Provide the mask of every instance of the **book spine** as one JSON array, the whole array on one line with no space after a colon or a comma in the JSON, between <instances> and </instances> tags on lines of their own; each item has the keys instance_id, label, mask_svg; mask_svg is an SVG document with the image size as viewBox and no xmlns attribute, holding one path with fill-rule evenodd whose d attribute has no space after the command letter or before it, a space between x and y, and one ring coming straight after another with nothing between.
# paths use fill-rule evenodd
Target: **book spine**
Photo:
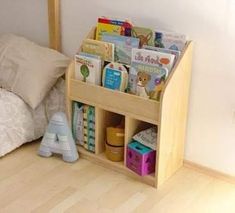
<instances>
[{"instance_id":1,"label":"book spine","mask_svg":"<svg viewBox=\"0 0 235 213\"><path fill-rule=\"evenodd\" d=\"M98 18L98 22L101 23L109 24L114 25L122 26L126 28L132 28L132 24L127 21L115 20L104 18Z\"/></svg>"},{"instance_id":2,"label":"book spine","mask_svg":"<svg viewBox=\"0 0 235 213\"><path fill-rule=\"evenodd\" d=\"M87 127L88 133L87 138L88 136L88 150L92 151L93 153L95 150L95 133L94 116L94 107L90 106L88 108L88 114L87 112L88 117L87 118L87 122L88 126Z\"/></svg>"},{"instance_id":3,"label":"book spine","mask_svg":"<svg viewBox=\"0 0 235 213\"><path fill-rule=\"evenodd\" d=\"M84 129L84 148L87 149L88 149L88 129L87 120L87 116L88 106L84 106L83 117L83 123L84 127L83 125Z\"/></svg>"}]
</instances>

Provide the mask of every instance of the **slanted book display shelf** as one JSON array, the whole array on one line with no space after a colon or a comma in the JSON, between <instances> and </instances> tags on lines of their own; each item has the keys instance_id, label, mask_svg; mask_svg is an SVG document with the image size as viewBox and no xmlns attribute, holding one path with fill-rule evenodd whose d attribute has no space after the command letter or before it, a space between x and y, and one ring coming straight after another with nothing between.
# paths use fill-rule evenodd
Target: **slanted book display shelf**
<instances>
[{"instance_id":1,"label":"slanted book display shelf","mask_svg":"<svg viewBox=\"0 0 235 213\"><path fill-rule=\"evenodd\" d=\"M72 115L72 102L75 101L96 107L95 108L95 153L91 153L78 145L78 152L85 158L95 163L132 177L140 181L148 184L152 186L157 187L163 183L179 169L183 164L185 135L187 118L189 90L191 74L192 48L192 42L188 41L185 48L173 69L168 77L161 95L160 101L156 101L125 93L108 89L101 86L86 83L75 79L75 65L73 60L66 73L66 83L67 111L70 122ZM156 166L155 173L145 176L140 176L126 167L126 149L128 144L133 136L140 131L152 126L156 127L158 131L156 158ZM125 149L123 162L112 162L106 158L105 153L106 127L118 125L122 117L125 121ZM95 28L93 28L86 38L94 39L95 35Z\"/></svg>"}]
</instances>

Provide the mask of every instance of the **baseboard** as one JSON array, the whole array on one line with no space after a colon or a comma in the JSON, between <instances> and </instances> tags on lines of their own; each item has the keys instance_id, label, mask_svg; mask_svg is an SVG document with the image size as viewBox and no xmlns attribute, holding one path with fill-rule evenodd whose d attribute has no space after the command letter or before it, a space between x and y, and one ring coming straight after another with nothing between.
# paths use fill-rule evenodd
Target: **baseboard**
<instances>
[{"instance_id":1,"label":"baseboard","mask_svg":"<svg viewBox=\"0 0 235 213\"><path fill-rule=\"evenodd\" d=\"M184 160L184 166L188 168L191 168L198 171L199 172L203 173L210 176L223 180L233 184L235 184L235 176L232 176L222 172L215 170L212 169L201 165L187 160Z\"/></svg>"}]
</instances>

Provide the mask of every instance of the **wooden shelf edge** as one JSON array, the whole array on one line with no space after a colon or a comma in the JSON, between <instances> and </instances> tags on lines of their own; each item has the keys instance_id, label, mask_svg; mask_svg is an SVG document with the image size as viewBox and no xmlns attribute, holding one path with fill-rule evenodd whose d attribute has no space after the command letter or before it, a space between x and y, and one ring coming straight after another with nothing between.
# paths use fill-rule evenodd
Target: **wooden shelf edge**
<instances>
[{"instance_id":1,"label":"wooden shelf edge","mask_svg":"<svg viewBox=\"0 0 235 213\"><path fill-rule=\"evenodd\" d=\"M97 107L103 110L111 112L125 116L131 117L132 118L138 120L155 125L159 125L159 121L158 123L157 121L153 119L149 119L143 116L130 113L126 113L123 111L110 107L103 106L102 104L97 104L91 101L87 101L83 99L81 99L71 96L69 96L70 101L74 101L79 102L92 106Z\"/></svg>"},{"instance_id":2,"label":"wooden shelf edge","mask_svg":"<svg viewBox=\"0 0 235 213\"><path fill-rule=\"evenodd\" d=\"M125 93L108 89L101 86L85 83L76 79L70 78L69 81L70 90L68 91L68 95L71 100L80 101L90 105L99 107L105 110L113 112L127 116L130 116L136 119L145 121L157 125L159 122L159 116L160 102L148 99L148 100L138 96ZM78 93L75 91L81 91Z\"/></svg>"},{"instance_id":3,"label":"wooden shelf edge","mask_svg":"<svg viewBox=\"0 0 235 213\"><path fill-rule=\"evenodd\" d=\"M113 162L107 159L106 158L104 154L104 153L99 154L95 154L84 149L83 147L77 146L77 149L81 157L90 161L96 163L96 164L112 170L123 174L132 178L136 180L147 184L151 186L156 187L155 181L155 176L151 175L144 176L140 176L127 168L124 164L124 162Z\"/></svg>"}]
</instances>

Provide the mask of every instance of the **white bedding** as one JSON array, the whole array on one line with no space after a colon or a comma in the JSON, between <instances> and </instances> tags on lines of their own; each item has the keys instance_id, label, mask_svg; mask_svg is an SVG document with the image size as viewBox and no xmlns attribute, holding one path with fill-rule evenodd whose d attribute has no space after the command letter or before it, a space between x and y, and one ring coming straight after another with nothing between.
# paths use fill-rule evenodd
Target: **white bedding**
<instances>
[{"instance_id":1,"label":"white bedding","mask_svg":"<svg viewBox=\"0 0 235 213\"><path fill-rule=\"evenodd\" d=\"M44 134L45 129L47 125L47 120L51 117L54 112L61 111L65 111L64 87L64 80L60 79L50 92L48 96L44 100L36 109L37 110L32 110L28 105L24 103L22 99L12 93L0 88L0 157L8 153L18 147L24 143L32 141L40 137Z\"/></svg>"}]
</instances>

